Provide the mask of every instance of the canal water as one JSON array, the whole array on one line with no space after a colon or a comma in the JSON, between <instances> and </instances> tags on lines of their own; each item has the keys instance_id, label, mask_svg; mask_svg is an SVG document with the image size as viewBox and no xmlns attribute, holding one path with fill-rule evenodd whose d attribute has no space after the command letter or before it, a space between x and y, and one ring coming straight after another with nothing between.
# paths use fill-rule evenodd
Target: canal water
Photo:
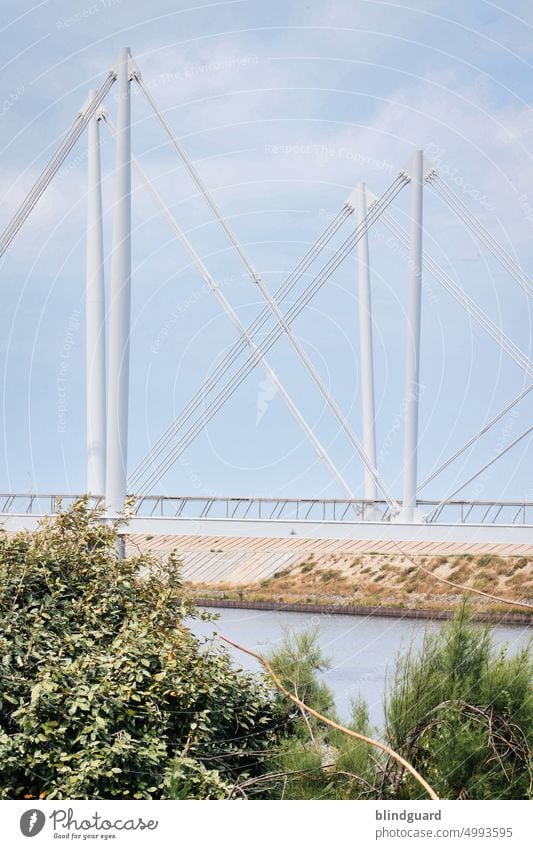
<instances>
[{"instance_id":1,"label":"canal water","mask_svg":"<svg viewBox=\"0 0 533 849\"><path fill-rule=\"evenodd\" d=\"M393 680L397 654L412 646L415 650L421 646L425 631L439 630L445 622L427 622L405 618L372 617L230 609L211 609L211 613L217 614L219 618L213 622L201 622L194 620L188 624L197 636L211 637L216 630L246 647L264 654L280 644L284 633L319 626L319 645L324 655L330 659L330 668L320 676L333 692L339 717L344 721L349 721L351 700L361 693L367 702L372 723L380 727L383 722L383 700L386 684ZM512 654L525 645L532 634L532 629L524 626L495 626L493 632L494 643L499 647L507 643ZM237 664L243 668L254 671L261 669L259 662L244 653L231 649Z\"/></svg>"}]
</instances>

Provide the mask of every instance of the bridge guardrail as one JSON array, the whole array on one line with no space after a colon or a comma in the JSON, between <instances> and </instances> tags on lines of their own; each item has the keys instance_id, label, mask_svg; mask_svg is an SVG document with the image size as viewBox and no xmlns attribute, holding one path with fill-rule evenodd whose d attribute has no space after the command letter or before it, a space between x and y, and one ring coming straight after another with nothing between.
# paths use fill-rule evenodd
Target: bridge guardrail
<instances>
[{"instance_id":1,"label":"bridge guardrail","mask_svg":"<svg viewBox=\"0 0 533 849\"><path fill-rule=\"evenodd\" d=\"M336 521L390 521L390 510L384 501L373 502L362 500L334 499L310 499L263 497L179 496L150 495L139 498L133 508L134 515L140 517L160 517L167 518L263 520ZM431 515L431 524L449 523L460 524L533 525L533 502L519 501L455 500L442 504L436 501L420 500L416 505L425 513ZM62 494L7 493L0 495L0 515L26 514L35 515L50 515L66 508L81 496L77 494ZM102 499L91 496L90 501L95 505L101 503Z\"/></svg>"}]
</instances>

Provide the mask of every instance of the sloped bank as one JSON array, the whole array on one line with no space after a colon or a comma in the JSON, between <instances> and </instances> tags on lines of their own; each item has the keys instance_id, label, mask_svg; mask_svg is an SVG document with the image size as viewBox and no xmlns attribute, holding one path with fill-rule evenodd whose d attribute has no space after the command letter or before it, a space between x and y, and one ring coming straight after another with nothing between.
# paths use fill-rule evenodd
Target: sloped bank
<instances>
[{"instance_id":1,"label":"sloped bank","mask_svg":"<svg viewBox=\"0 0 533 849\"><path fill-rule=\"evenodd\" d=\"M196 599L208 600L220 606L251 607L308 612L340 613L348 615L402 616L420 619L430 618L449 619L466 594L470 597L473 614L481 621L532 624L533 616L529 611L518 605L511 605L497 599L531 603L533 599L533 560L523 556L472 555L464 554L433 557L413 557L385 555L371 552L362 556L310 555L290 565L280 564L280 568L268 577L236 583L227 580L186 582L187 591ZM472 588L472 593L459 587Z\"/></svg>"}]
</instances>

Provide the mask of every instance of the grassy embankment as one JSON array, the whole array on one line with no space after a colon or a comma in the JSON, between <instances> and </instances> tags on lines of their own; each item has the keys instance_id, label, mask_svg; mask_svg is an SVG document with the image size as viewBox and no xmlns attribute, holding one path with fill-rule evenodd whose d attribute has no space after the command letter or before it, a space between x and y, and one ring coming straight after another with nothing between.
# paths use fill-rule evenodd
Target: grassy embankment
<instances>
[{"instance_id":1,"label":"grassy embankment","mask_svg":"<svg viewBox=\"0 0 533 849\"><path fill-rule=\"evenodd\" d=\"M457 607L461 597L461 592L421 571L420 566L439 577L508 599L533 602L533 558L513 556L481 555L468 554L431 557L387 555L371 552L361 556L339 555L322 555L318 561L312 553L260 582L236 584L222 583L188 583L188 589L195 597L292 603L417 608L452 611ZM493 612L526 611L522 608L514 608L474 595L472 599L474 609Z\"/></svg>"}]
</instances>

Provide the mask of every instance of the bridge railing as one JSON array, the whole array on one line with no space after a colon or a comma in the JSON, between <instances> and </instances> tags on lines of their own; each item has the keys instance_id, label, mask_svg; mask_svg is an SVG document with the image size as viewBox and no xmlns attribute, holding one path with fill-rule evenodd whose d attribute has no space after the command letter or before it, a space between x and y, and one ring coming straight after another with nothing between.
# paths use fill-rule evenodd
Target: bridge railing
<instances>
[{"instance_id":1,"label":"bridge railing","mask_svg":"<svg viewBox=\"0 0 533 849\"><path fill-rule=\"evenodd\" d=\"M201 497L197 496L185 497L146 496L139 499L135 508L136 515L191 518L228 519L317 521L368 521L377 517L384 520L390 515L387 502L367 502L363 500L275 498L269 497Z\"/></svg>"},{"instance_id":2,"label":"bridge railing","mask_svg":"<svg viewBox=\"0 0 533 849\"><path fill-rule=\"evenodd\" d=\"M264 497L180 496L166 496L148 495L140 498L134 503L133 514L139 517L149 517L201 519L277 520L318 522L367 521L390 521L390 512L386 503L381 501L373 502L362 500L334 499L307 499ZM437 501L420 500L417 505L430 519L431 524L533 525L533 501L454 500L443 504ZM57 513L59 509L66 509L80 496L76 494L9 494L0 494L0 515L26 514L37 515L47 515ZM95 505L101 503L101 499L91 497L90 502Z\"/></svg>"},{"instance_id":3,"label":"bridge railing","mask_svg":"<svg viewBox=\"0 0 533 849\"><path fill-rule=\"evenodd\" d=\"M151 516L195 518L247 519L329 521L391 521L389 506L383 501L374 501L339 499L307 499L260 497L143 496L135 505L135 514L141 516ZM442 504L435 500L419 500L416 505L430 517L431 523L474 524L533 524L533 502L519 501L455 500Z\"/></svg>"},{"instance_id":4,"label":"bridge railing","mask_svg":"<svg viewBox=\"0 0 533 849\"><path fill-rule=\"evenodd\" d=\"M43 515L56 514L60 509L64 510L82 496L76 494L66 494L62 495L54 494L33 494L35 493L15 494L10 493L6 494L0 494L0 514L20 514ZM101 499L94 497L90 497L89 502L94 505L99 504Z\"/></svg>"}]
</instances>

